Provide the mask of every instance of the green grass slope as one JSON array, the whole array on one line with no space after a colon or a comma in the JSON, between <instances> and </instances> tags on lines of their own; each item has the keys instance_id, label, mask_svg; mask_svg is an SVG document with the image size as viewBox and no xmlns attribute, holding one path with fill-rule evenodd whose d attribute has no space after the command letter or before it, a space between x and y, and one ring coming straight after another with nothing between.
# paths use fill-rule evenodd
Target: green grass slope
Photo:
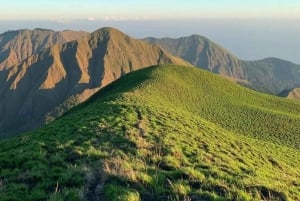
<instances>
[{"instance_id":1,"label":"green grass slope","mask_svg":"<svg viewBox=\"0 0 300 201\"><path fill-rule=\"evenodd\" d=\"M214 200L300 200L300 153L299 149L300 135L299 125L300 121L300 103L262 94L243 88L220 77L196 68L169 65L167 66L151 67L128 74L100 91L86 102L73 109L57 120L39 130L11 139L0 141L0 201L15 200L103 200L112 201L123 200L127 201L150 200L191 201Z\"/></svg>"}]
</instances>

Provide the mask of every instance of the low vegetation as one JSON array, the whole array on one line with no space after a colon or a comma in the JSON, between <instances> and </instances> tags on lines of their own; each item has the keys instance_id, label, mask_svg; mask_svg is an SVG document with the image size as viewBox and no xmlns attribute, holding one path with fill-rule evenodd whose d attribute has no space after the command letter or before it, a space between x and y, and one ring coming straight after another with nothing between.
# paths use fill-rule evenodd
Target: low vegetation
<instances>
[{"instance_id":1,"label":"low vegetation","mask_svg":"<svg viewBox=\"0 0 300 201\"><path fill-rule=\"evenodd\" d=\"M166 66L152 67L131 73L103 89L87 101L72 110L57 120L36 131L14 138L0 141L0 201L15 200L56 200L99 200L116 201L121 200L130 201L149 200L192 201L209 200L213 201L230 200L250 201L255 200L300 200L300 132L299 128L300 118L300 103L257 93L243 88L213 74L195 68L170 65Z\"/></svg>"}]
</instances>

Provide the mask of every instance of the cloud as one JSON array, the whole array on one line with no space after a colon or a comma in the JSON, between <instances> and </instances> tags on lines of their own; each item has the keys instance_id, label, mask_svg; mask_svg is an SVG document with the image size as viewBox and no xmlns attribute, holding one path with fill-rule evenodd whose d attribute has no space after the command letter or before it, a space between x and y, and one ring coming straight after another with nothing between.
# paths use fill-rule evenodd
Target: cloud
<instances>
[{"instance_id":1,"label":"cloud","mask_svg":"<svg viewBox=\"0 0 300 201\"><path fill-rule=\"evenodd\" d=\"M51 18L50 21L54 23L67 24L68 24L72 21L71 20L67 19L61 19Z\"/></svg>"},{"instance_id":2,"label":"cloud","mask_svg":"<svg viewBox=\"0 0 300 201\"><path fill-rule=\"evenodd\" d=\"M95 21L95 18L94 17L90 17L86 20L91 21Z\"/></svg>"}]
</instances>

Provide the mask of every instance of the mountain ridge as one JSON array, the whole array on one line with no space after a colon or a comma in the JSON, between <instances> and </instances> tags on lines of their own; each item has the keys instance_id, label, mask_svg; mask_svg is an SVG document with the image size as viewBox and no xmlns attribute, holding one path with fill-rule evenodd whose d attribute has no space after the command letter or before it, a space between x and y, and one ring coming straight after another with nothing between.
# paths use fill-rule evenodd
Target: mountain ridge
<instances>
[{"instance_id":1,"label":"mountain ridge","mask_svg":"<svg viewBox=\"0 0 300 201\"><path fill-rule=\"evenodd\" d=\"M40 49L30 49L37 54L30 55L21 61L0 71L0 93L4 96L0 102L0 113L7 117L0 120L0 129L2 133L7 133L10 129L15 130L20 123L26 125L19 132L31 129L53 120L80 102L84 101L102 87L123 75L134 70L148 66L164 63L171 63L189 65L194 64L207 70L221 75L239 84L255 90L278 95L278 91L294 88L298 84L299 66L276 58L269 58L258 61L244 61L240 60L218 44L214 43L207 38L197 35L177 39L165 38L168 48L158 48L141 40L133 39L125 34L112 28L105 27L92 33L83 32L81 36L75 35L79 39L64 43L74 36L72 31L56 32L40 29L15 31L17 35L22 32L26 37L34 32L37 36L41 32L47 32L42 37L50 47L46 48L44 44L38 42ZM54 44L53 39L49 40L44 38L65 33L65 39L56 40L57 44ZM166 49L171 49L172 53L190 61L189 63L173 56ZM0 43L7 44L3 38L4 33L0 37ZM158 39L152 38L150 43L159 43ZM44 105L46 101L50 101L48 105ZM10 122L17 122L14 124L8 125ZM23 123L26 119L31 121ZM19 50L23 48L17 45Z\"/></svg>"},{"instance_id":2,"label":"mountain ridge","mask_svg":"<svg viewBox=\"0 0 300 201\"><path fill-rule=\"evenodd\" d=\"M8 31L0 34L0 70L6 69L20 62L30 56L37 53L41 50L52 46L56 44L62 44L74 40L78 39L89 33L82 31L74 31L66 30L61 32L45 29L37 28L32 30L27 29Z\"/></svg>"},{"instance_id":3,"label":"mountain ridge","mask_svg":"<svg viewBox=\"0 0 300 201\"><path fill-rule=\"evenodd\" d=\"M152 65L166 63L189 64L181 59L175 57L158 47L139 40L134 39L119 31L112 28L102 28L77 40L62 44L58 44L48 48L44 49L37 54L29 57L19 64L15 65L8 69L0 72L0 82L2 86L0 90L4 98L0 100L0 109L7 119L0 119L0 127L2 132L10 131L19 127L21 131L35 128L59 116L75 105L85 100L99 89L123 75L134 70Z\"/></svg>"},{"instance_id":4,"label":"mountain ridge","mask_svg":"<svg viewBox=\"0 0 300 201\"><path fill-rule=\"evenodd\" d=\"M293 88L300 85L299 75L300 77L300 65L287 61L273 57L252 61L246 61L239 59L220 45L213 42L207 38L196 34L187 37L173 38L146 38L145 40L151 43L156 44L169 51L173 54L186 60L198 67L226 77L252 89L262 92L276 95L284 90Z\"/></svg>"}]
</instances>

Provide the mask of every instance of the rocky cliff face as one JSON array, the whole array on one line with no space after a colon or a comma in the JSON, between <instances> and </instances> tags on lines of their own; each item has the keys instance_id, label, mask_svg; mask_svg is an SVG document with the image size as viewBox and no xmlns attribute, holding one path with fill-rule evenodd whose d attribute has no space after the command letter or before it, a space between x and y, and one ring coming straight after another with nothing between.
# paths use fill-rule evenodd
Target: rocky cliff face
<instances>
[{"instance_id":1,"label":"rocky cliff face","mask_svg":"<svg viewBox=\"0 0 300 201\"><path fill-rule=\"evenodd\" d=\"M189 63L172 55L158 46L149 44L143 41L134 39L117 30L110 28L103 28L78 40L56 45L41 51L38 54L30 56L19 64L13 66L6 70L0 71L0 92L3 96L0 100L0 112L4 118L0 118L0 129L2 137L23 131L34 129L46 122L54 119L75 105L85 100L101 88L123 75L127 73L135 70L153 65L171 63L185 65L189 65Z\"/></svg>"},{"instance_id":2,"label":"rocky cliff face","mask_svg":"<svg viewBox=\"0 0 300 201\"><path fill-rule=\"evenodd\" d=\"M40 51L44 49L52 46L56 44L62 44L74 40L78 39L88 34L87 32L77 31L68 31L56 32L51 30L39 29L32 30L25 30L9 31L4 33L0 35L0 70L6 69L20 62L30 56L36 54Z\"/></svg>"}]
</instances>

